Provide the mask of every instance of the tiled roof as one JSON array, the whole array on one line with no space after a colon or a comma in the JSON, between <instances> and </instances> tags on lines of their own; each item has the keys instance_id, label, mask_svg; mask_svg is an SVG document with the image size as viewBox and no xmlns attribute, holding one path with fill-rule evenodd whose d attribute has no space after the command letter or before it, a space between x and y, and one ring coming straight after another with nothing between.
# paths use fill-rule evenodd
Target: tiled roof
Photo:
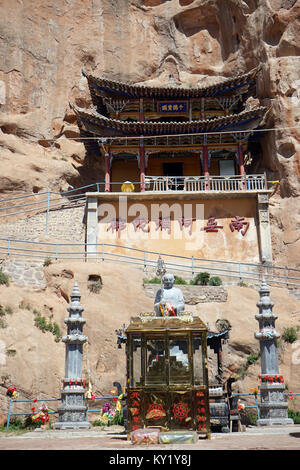
<instances>
[{"instance_id":1,"label":"tiled roof","mask_svg":"<svg viewBox=\"0 0 300 470\"><path fill-rule=\"evenodd\" d=\"M105 131L109 131L109 135L114 136L155 135L175 135L219 131L224 130L253 129L257 128L262 122L267 110L267 107L260 107L239 113L207 120L188 121L176 122L157 122L151 121L145 122L135 121L137 122L115 120L103 116L94 111L83 110L72 106L78 117L79 126L83 124L89 132L89 123L94 128L91 132L95 133L99 131L99 135L108 135Z\"/></svg>"},{"instance_id":2,"label":"tiled roof","mask_svg":"<svg viewBox=\"0 0 300 470\"><path fill-rule=\"evenodd\" d=\"M184 99L191 98L212 97L227 93L247 85L256 78L256 76L260 69L260 66L259 66L245 74L223 80L219 83L212 85L203 87L187 88L176 86L154 87L147 85L136 85L94 76L83 71L83 75L87 78L90 86L97 88L106 92L115 94L130 98L138 98L142 97L155 98L169 98Z\"/></svg>"}]
</instances>

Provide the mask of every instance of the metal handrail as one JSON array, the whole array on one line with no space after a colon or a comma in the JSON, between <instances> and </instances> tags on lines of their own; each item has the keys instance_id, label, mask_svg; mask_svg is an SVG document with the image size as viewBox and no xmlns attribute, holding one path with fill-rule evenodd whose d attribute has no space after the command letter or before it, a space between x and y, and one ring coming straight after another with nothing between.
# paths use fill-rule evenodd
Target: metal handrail
<instances>
[{"instance_id":1,"label":"metal handrail","mask_svg":"<svg viewBox=\"0 0 300 470\"><path fill-rule=\"evenodd\" d=\"M145 268L150 267L155 268L158 256L163 256L166 260L166 267L175 271L180 271L188 273L192 275L199 272L207 271L215 275L221 275L225 277L242 280L261 281L263 275L267 282L274 283L291 287L300 287L300 269L271 265L265 265L257 263L245 263L236 261L214 260L183 256L166 253L161 253L125 246L107 243L92 244L84 243L64 243L38 242L26 240L16 240L9 238L0 238L0 241L8 243L5 247L2 242L0 246L0 253L3 255L35 258L66 259L71 260L93 261L102 260L133 264ZM112 252L109 248L116 248L130 252L128 254ZM14 246L22 243L25 247ZM70 248L69 252L66 248ZM91 252L88 248L92 248Z\"/></svg>"},{"instance_id":2,"label":"metal handrail","mask_svg":"<svg viewBox=\"0 0 300 470\"><path fill-rule=\"evenodd\" d=\"M151 190L161 192L172 190L182 189L187 192L198 191L245 191L244 184L246 185L246 189L252 191L267 190L265 175L263 174L255 174L253 175L209 176L210 177L202 176L158 176L146 175L145 178L146 190ZM209 182L209 187L205 184Z\"/></svg>"}]
</instances>

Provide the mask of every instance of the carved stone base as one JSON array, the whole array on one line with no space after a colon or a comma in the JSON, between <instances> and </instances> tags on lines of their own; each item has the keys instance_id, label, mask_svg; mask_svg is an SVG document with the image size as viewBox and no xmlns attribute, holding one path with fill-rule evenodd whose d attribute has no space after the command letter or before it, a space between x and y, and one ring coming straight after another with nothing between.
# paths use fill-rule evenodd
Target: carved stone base
<instances>
[{"instance_id":1,"label":"carved stone base","mask_svg":"<svg viewBox=\"0 0 300 470\"><path fill-rule=\"evenodd\" d=\"M288 404L284 394L285 388L284 384L276 383L272 384L261 384L260 389L261 394L260 413L260 417L257 421L257 426L267 426L286 425L290 425L294 424L292 419L288 418Z\"/></svg>"},{"instance_id":2,"label":"carved stone base","mask_svg":"<svg viewBox=\"0 0 300 470\"><path fill-rule=\"evenodd\" d=\"M65 387L61 392L61 406L58 408L59 420L58 422L54 424L54 429L68 429L88 428L91 426L86 419L87 413L87 407L85 399L85 390L82 386L77 386L71 383L71 386L66 380Z\"/></svg>"},{"instance_id":3,"label":"carved stone base","mask_svg":"<svg viewBox=\"0 0 300 470\"><path fill-rule=\"evenodd\" d=\"M272 418L268 419L258 419L256 424L258 425L256 426L281 426L294 425L294 423L292 419L288 418Z\"/></svg>"},{"instance_id":4,"label":"carved stone base","mask_svg":"<svg viewBox=\"0 0 300 470\"><path fill-rule=\"evenodd\" d=\"M79 422L60 422L54 423L53 428L56 429L87 429L91 428L91 424L89 422L81 421Z\"/></svg>"}]
</instances>

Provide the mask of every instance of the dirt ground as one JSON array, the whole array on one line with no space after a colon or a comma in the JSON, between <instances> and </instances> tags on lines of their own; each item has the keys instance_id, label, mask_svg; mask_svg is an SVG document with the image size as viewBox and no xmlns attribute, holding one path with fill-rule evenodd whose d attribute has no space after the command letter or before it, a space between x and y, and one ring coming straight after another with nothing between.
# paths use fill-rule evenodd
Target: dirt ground
<instances>
[{"instance_id":1,"label":"dirt ground","mask_svg":"<svg viewBox=\"0 0 300 470\"><path fill-rule=\"evenodd\" d=\"M196 444L177 444L170 445L160 444L151 446L133 445L121 430L101 430L94 428L87 430L37 430L20 435L1 435L0 440L0 450L83 450L87 451L98 450L107 451L101 454L108 464L121 465L127 463L121 458L131 458L144 455L144 462L137 460L129 460L138 467L143 468L149 464L170 464L175 455L181 455L181 459L178 463L189 467L199 451L226 450L226 451L243 450L300 450L300 425L277 427L247 427L245 432L234 432L226 434L212 433L211 439L200 439ZM159 460L158 456L163 454L168 456L165 462ZM190 460L182 459L184 455L189 456Z\"/></svg>"}]
</instances>

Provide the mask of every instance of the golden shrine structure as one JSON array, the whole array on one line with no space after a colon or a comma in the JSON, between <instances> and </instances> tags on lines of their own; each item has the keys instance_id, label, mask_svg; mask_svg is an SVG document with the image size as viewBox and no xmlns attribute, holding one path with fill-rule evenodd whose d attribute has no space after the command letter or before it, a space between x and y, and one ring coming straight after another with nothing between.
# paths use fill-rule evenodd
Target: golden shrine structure
<instances>
[{"instance_id":1,"label":"golden shrine structure","mask_svg":"<svg viewBox=\"0 0 300 470\"><path fill-rule=\"evenodd\" d=\"M268 207L269 193L265 174L252 174L248 171L263 157L260 142L268 110L261 106L250 106L251 98L255 97L259 67L245 74L226 79L212 86L189 88L172 84L160 87L125 83L94 76L83 71L88 83L93 105L92 109L82 109L73 106L82 137L87 149L97 155L103 163L104 183L98 185L99 192L87 193L87 251L95 254L99 243L107 242L151 251L220 260L258 262L263 261L272 262L272 253Z\"/></svg>"},{"instance_id":2,"label":"golden shrine structure","mask_svg":"<svg viewBox=\"0 0 300 470\"><path fill-rule=\"evenodd\" d=\"M187 313L178 317L137 317L133 318L126 331L127 338L126 345L127 369L127 403L128 411L127 434L141 428L158 428L169 431L196 431L200 438L210 438L210 424L207 355L207 346L206 342L207 328L199 317L190 318Z\"/></svg>"}]
</instances>

